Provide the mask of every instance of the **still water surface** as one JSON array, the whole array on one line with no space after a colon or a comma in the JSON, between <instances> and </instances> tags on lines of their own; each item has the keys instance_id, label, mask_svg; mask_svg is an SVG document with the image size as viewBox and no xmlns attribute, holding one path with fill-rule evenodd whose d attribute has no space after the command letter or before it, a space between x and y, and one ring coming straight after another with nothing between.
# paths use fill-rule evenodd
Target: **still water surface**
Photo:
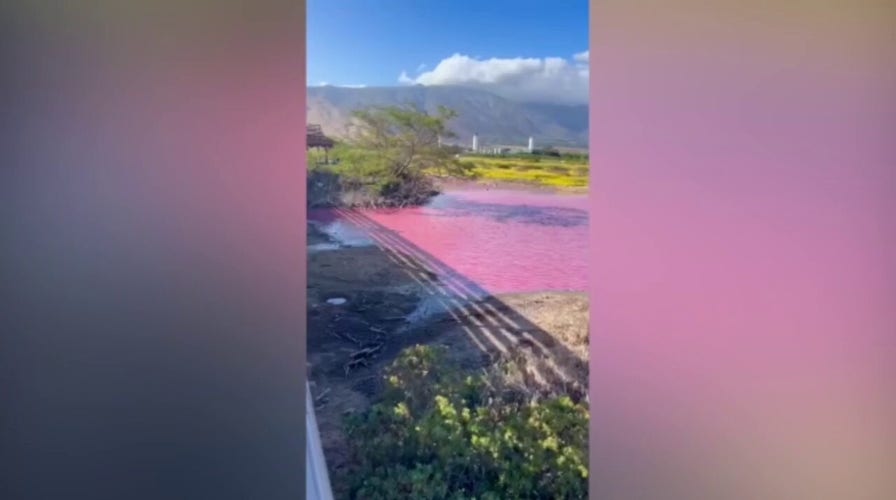
<instances>
[{"instance_id":1,"label":"still water surface","mask_svg":"<svg viewBox=\"0 0 896 500\"><path fill-rule=\"evenodd\" d=\"M308 218L343 245L367 245L380 240L374 236L386 235L400 247L416 249L483 290L491 294L543 291L585 291L587 279L587 245L588 221L586 196L512 189L486 189L478 187L453 188L436 197L425 206L400 209L376 209L354 210L352 215L336 210L310 210Z\"/></svg>"}]
</instances>

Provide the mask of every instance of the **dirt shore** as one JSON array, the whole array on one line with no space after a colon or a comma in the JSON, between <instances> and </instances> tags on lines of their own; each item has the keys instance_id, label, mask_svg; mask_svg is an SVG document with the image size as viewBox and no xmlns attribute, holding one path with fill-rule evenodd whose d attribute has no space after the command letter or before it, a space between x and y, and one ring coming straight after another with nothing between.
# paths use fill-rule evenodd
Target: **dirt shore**
<instances>
[{"instance_id":1,"label":"dirt shore","mask_svg":"<svg viewBox=\"0 0 896 500\"><path fill-rule=\"evenodd\" d=\"M346 191L340 186L338 178L333 174L321 171L309 172L307 188L308 206L314 208L364 206L386 206L390 205L385 200L362 190ZM564 188L549 186L532 182L518 181L505 181L480 179L434 178L434 191L423 197L430 196L453 189L478 190L506 189L548 193L563 195L583 195L588 193L588 187L568 187Z\"/></svg>"},{"instance_id":2,"label":"dirt shore","mask_svg":"<svg viewBox=\"0 0 896 500\"><path fill-rule=\"evenodd\" d=\"M447 278L414 257L377 246L341 247L310 224L308 230L308 319L307 352L311 385L325 455L335 482L347 464L348 448L343 431L344 415L366 410L381 391L383 370L402 349L416 344L447 345L452 366L473 372L486 369L501 360L512 360L524 366L518 384L527 388L533 395L566 393L577 399L584 399L587 385L588 303L584 293L539 293L475 298L446 292Z\"/></svg>"}]
</instances>

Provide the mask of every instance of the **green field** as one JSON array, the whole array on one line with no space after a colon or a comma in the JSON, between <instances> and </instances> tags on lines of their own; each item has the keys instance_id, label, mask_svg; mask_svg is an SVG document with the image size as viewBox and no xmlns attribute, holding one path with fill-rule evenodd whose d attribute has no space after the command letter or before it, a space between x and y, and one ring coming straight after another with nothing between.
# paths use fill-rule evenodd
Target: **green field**
<instances>
[{"instance_id":1,"label":"green field","mask_svg":"<svg viewBox=\"0 0 896 500\"><path fill-rule=\"evenodd\" d=\"M577 191L587 189L589 174L588 156L568 154L560 156L522 154L498 156L466 154L460 155L459 162L468 166L468 171L475 180L482 182L503 182L536 185ZM324 169L351 176L363 176L376 175L375 154L340 144L329 155L330 160L342 160L336 165L320 165L324 155L314 152L309 154L309 166L313 169Z\"/></svg>"}]
</instances>

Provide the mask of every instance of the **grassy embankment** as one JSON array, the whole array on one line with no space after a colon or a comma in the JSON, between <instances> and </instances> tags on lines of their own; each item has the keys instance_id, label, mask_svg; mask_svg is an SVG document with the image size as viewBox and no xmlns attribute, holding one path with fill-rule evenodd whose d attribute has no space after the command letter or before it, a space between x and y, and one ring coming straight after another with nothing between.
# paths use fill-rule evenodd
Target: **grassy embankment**
<instances>
[{"instance_id":1,"label":"grassy embankment","mask_svg":"<svg viewBox=\"0 0 896 500\"><path fill-rule=\"evenodd\" d=\"M468 165L472 179L484 182L502 182L528 184L563 189L582 190L588 187L589 165L588 157L584 155L564 155L560 156L523 154L497 156L465 154L461 156L460 161ZM339 144L329 155L331 161L336 159L339 163L323 165L323 155L316 152L309 153L309 168L313 171L328 171L344 176L355 178L376 175L376 169L365 168L357 161L370 155Z\"/></svg>"}]
</instances>

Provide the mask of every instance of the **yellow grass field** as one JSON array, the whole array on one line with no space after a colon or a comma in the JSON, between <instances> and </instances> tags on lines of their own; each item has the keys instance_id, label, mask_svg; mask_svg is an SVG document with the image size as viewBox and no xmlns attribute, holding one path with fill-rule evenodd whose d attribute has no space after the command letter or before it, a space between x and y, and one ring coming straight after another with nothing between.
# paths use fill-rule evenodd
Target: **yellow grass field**
<instances>
[{"instance_id":1,"label":"yellow grass field","mask_svg":"<svg viewBox=\"0 0 896 500\"><path fill-rule=\"evenodd\" d=\"M579 158L571 159L544 157L523 158L517 157L500 157L466 156L462 160L470 162L474 165L473 171L480 180L504 182L516 182L541 185L557 188L568 188L575 189L587 188L588 184L589 165L585 159Z\"/></svg>"}]
</instances>

